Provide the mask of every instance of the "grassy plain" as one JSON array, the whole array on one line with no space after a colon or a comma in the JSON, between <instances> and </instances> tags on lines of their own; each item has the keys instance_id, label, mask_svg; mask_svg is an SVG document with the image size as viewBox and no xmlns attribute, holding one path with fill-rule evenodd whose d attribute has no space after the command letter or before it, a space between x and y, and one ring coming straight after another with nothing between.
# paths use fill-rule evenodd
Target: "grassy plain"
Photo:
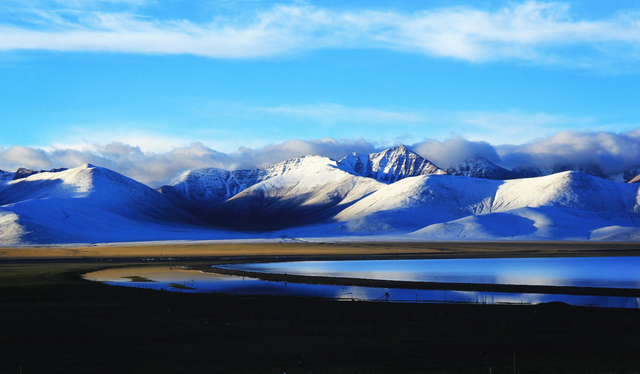
<instances>
[{"instance_id":1,"label":"grassy plain","mask_svg":"<svg viewBox=\"0 0 640 374\"><path fill-rule=\"evenodd\" d=\"M294 258L464 257L640 255L637 244L583 243L415 243L267 244L198 244L46 248L0 248L0 373L76 373L493 373L514 373L514 353L517 373L634 373L640 370L640 310L584 308L555 305L524 306L443 304L439 305L345 302L329 302L320 300L174 293L108 286L83 280L80 275L90 271L111 267L168 264L212 264L228 261L261 260L283 256Z\"/></svg>"},{"instance_id":2,"label":"grassy plain","mask_svg":"<svg viewBox=\"0 0 640 374\"><path fill-rule=\"evenodd\" d=\"M102 245L74 246L67 247L53 246L6 247L0 249L0 260L49 259L96 259L103 258L116 259L139 258L187 258L285 256L345 257L370 256L440 258L489 257L592 256L611 256L640 255L640 245L635 243L563 242L505 242L358 242L312 243L299 242L287 243L230 243L226 244L214 243L182 243Z\"/></svg>"}]
</instances>

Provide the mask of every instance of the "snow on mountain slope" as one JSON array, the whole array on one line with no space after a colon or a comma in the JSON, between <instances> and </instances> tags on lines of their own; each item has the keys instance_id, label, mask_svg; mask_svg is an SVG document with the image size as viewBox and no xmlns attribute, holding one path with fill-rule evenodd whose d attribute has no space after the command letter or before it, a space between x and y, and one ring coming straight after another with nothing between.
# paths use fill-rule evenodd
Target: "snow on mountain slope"
<instances>
[{"instance_id":1,"label":"snow on mountain slope","mask_svg":"<svg viewBox=\"0 0 640 374\"><path fill-rule=\"evenodd\" d=\"M622 216L623 217L634 217L640 212L638 192L639 186L610 181L579 172L563 172L544 177L507 181L502 185L495 198L493 211L504 211L524 207L556 206L588 212L593 212L605 218Z\"/></svg>"},{"instance_id":2,"label":"snow on mountain slope","mask_svg":"<svg viewBox=\"0 0 640 374\"><path fill-rule=\"evenodd\" d=\"M468 216L452 221L434 224L414 232L409 235L430 240L434 239L443 240L457 239L474 240L587 240L592 239L593 232L611 224L610 221L589 212L583 212L555 207L539 207L535 208L520 208L505 212L498 212L474 216ZM621 218L617 221L630 223Z\"/></svg>"},{"instance_id":3,"label":"snow on mountain slope","mask_svg":"<svg viewBox=\"0 0 640 374\"><path fill-rule=\"evenodd\" d=\"M293 172L305 167L304 159L317 156L306 156L290 160L261 169L241 170L233 171L211 168L190 170L184 173L170 186L162 186L159 191L176 203L197 214L201 213L213 205L220 203L235 196L250 187L266 180ZM333 166L355 175L370 178L386 183L391 183L410 176L433 174L447 174L438 167L401 145L381 152L362 156L354 153L344 158Z\"/></svg>"},{"instance_id":4,"label":"snow on mountain slope","mask_svg":"<svg viewBox=\"0 0 640 374\"><path fill-rule=\"evenodd\" d=\"M342 169L365 177L372 178L385 183L393 183L404 178L421 175L440 174L446 174L446 172L410 150L403 145L400 145L380 152L367 155L360 155L354 152L337 162Z\"/></svg>"},{"instance_id":5,"label":"snow on mountain slope","mask_svg":"<svg viewBox=\"0 0 640 374\"><path fill-rule=\"evenodd\" d=\"M295 172L309 165L304 161L321 156L306 156L289 160L261 169L241 170L231 171L213 168L198 169L190 170L182 174L173 185L161 187L160 191L164 194L170 196L177 196L182 199L181 203L192 203L192 211L204 210L213 205L228 199L240 193L248 188L265 180Z\"/></svg>"},{"instance_id":6,"label":"snow on mountain slope","mask_svg":"<svg viewBox=\"0 0 640 374\"><path fill-rule=\"evenodd\" d=\"M24 234L24 230L22 226L17 222L19 218L17 214L9 211L5 211L0 207L0 245L15 245L20 243Z\"/></svg>"},{"instance_id":7,"label":"snow on mountain slope","mask_svg":"<svg viewBox=\"0 0 640 374\"><path fill-rule=\"evenodd\" d=\"M610 226L604 226L600 228L596 229L592 231L590 236L590 240L599 241L640 241L640 227L632 226L625 226L614 225Z\"/></svg>"},{"instance_id":8,"label":"snow on mountain slope","mask_svg":"<svg viewBox=\"0 0 640 374\"><path fill-rule=\"evenodd\" d=\"M194 228L190 224L196 222L195 218L170 203L166 198L156 191L140 183L112 171L90 165L86 165L61 172L47 172L35 174L23 179L14 180L0 186L0 242L6 244L25 243L59 243L136 240L157 240L157 238L174 238L176 233Z\"/></svg>"},{"instance_id":9,"label":"snow on mountain slope","mask_svg":"<svg viewBox=\"0 0 640 374\"><path fill-rule=\"evenodd\" d=\"M385 229L390 230L407 230L407 228L417 229L433 223L448 221L469 214L479 214L490 209L491 202L500 182L482 180L478 179L437 175L407 178L382 188L336 215L335 220L343 223L348 231L364 231Z\"/></svg>"},{"instance_id":10,"label":"snow on mountain slope","mask_svg":"<svg viewBox=\"0 0 640 374\"><path fill-rule=\"evenodd\" d=\"M246 229L272 229L314 222L333 215L347 206L385 185L371 179L355 176L340 169L336 161L320 156L306 156L273 166L266 170L269 174L260 182L250 187L226 201L211 208L205 215L207 221Z\"/></svg>"},{"instance_id":11,"label":"snow on mountain slope","mask_svg":"<svg viewBox=\"0 0 640 374\"><path fill-rule=\"evenodd\" d=\"M424 176L406 179L383 188L359 201L333 217L348 232L371 232L383 230L410 233L428 238L466 239L531 238L547 239L574 238L589 239L592 232L600 228L615 225L634 228L640 221L639 187L600 179L579 172L567 172L544 177L505 181L496 181L464 177L442 176Z\"/></svg>"},{"instance_id":12,"label":"snow on mountain slope","mask_svg":"<svg viewBox=\"0 0 640 374\"><path fill-rule=\"evenodd\" d=\"M8 204L14 204L31 200L52 199L77 199L94 206L103 208L116 213L138 219L148 220L155 219L166 219L170 221L180 221L188 216L178 214L170 203L154 190L138 182L110 170L97 167L88 164L83 166L61 172L47 172L35 174L23 179L14 180L0 187L0 204L4 206Z\"/></svg>"}]
</instances>

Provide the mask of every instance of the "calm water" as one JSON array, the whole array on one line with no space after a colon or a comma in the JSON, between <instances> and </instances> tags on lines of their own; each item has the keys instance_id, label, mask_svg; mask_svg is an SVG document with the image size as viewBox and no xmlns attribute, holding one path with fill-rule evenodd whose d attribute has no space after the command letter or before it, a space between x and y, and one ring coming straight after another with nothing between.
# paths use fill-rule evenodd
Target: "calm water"
<instances>
[{"instance_id":1,"label":"calm water","mask_svg":"<svg viewBox=\"0 0 640 374\"><path fill-rule=\"evenodd\" d=\"M566 286L625 288L640 288L640 257L584 257L580 258L471 259L386 260L352 261L315 261L225 265L224 268L271 273L373 279L430 282L498 284Z\"/></svg>"},{"instance_id":2,"label":"calm water","mask_svg":"<svg viewBox=\"0 0 640 374\"><path fill-rule=\"evenodd\" d=\"M591 262L584 258L571 259L465 260L420 260L305 262L231 265L224 266L229 268L280 273L367 278L375 279L456 282L557 285L568 286L630 287L639 288L638 258L593 258ZM264 281L246 277L215 275L166 266L110 269L86 274L84 278L113 285L179 292L186 292L311 297L327 299L429 303L534 304L557 301L575 305L628 308L640 308L640 299L631 297L617 297L485 292L422 290L304 284ZM540 274L536 274L531 268L523 267L521 262L542 266ZM582 263L587 269L572 269L577 278L570 277L568 268L574 268ZM511 264L520 270L508 269ZM603 278L597 278L594 274L603 274ZM501 271L492 274L491 269ZM608 269L614 273L607 272L602 269Z\"/></svg>"}]
</instances>

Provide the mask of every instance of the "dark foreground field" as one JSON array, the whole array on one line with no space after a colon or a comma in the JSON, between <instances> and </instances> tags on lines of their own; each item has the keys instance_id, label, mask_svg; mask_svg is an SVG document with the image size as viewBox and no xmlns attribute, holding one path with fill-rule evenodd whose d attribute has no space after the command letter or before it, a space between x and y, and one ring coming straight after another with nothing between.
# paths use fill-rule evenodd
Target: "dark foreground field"
<instances>
[{"instance_id":1,"label":"dark foreground field","mask_svg":"<svg viewBox=\"0 0 640 374\"><path fill-rule=\"evenodd\" d=\"M113 373L476 373L514 373L514 368L519 373L640 373L640 310L580 308L560 305L518 306L482 305L438 305L319 301L319 300L170 293L102 285L82 280L80 275L91 270L113 266L147 263L138 259L70 259L14 259L0 261L0 373ZM216 259L193 261L188 263L214 263Z\"/></svg>"}]
</instances>

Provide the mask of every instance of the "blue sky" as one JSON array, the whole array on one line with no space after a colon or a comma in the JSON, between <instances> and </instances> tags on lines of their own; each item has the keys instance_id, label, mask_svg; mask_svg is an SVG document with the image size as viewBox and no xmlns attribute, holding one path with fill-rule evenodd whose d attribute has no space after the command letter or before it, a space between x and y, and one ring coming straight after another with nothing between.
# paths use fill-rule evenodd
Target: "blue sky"
<instances>
[{"instance_id":1,"label":"blue sky","mask_svg":"<svg viewBox=\"0 0 640 374\"><path fill-rule=\"evenodd\" d=\"M68 0L34 1L0 0L0 168L66 166L82 161L112 162L116 169L149 159L189 153L192 161L176 162L166 175L194 166L250 167L278 160L264 155L271 152L280 158L314 150L332 156L348 149L367 150L405 143L427 152L425 144L443 144L462 137L466 144L492 144L499 159L514 145L533 153L539 144L570 142L564 132L580 132L579 138L599 139L598 147L616 155L619 139L634 139L640 125L640 3L636 1L394 1L238 1ZM149 184L169 177L143 177ZM574 149L584 150L584 144L573 144Z\"/></svg>"}]
</instances>

